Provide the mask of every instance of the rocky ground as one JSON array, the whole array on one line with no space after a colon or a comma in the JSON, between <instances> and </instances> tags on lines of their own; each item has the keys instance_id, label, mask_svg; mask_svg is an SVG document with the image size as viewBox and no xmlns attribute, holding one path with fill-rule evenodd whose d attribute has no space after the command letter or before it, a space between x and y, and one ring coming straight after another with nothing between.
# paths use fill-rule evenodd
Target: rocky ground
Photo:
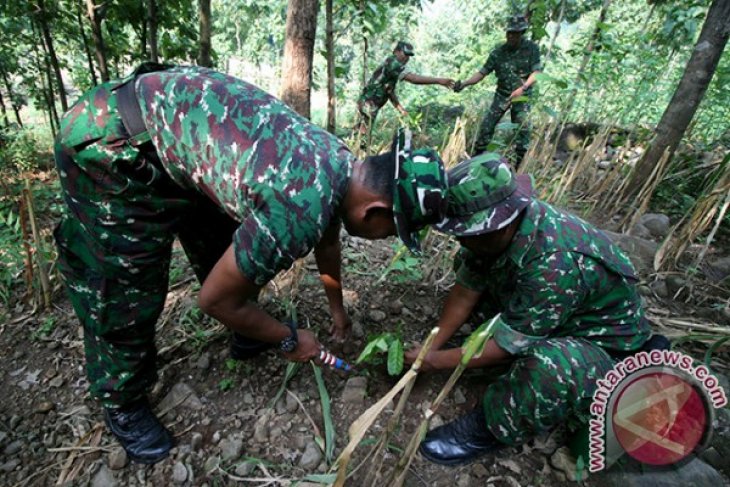
<instances>
[{"instance_id":1,"label":"rocky ground","mask_svg":"<svg viewBox=\"0 0 730 487\"><path fill-rule=\"evenodd\" d=\"M271 404L283 381L287 364L272 351L249 362L235 362L228 359L227 335L221 326L202 316L195 303L197 286L179 248L175 250L167 307L158 324L159 380L150 397L155 409L175 435L177 444L170 458L154 466L132 465L103 427L99 406L89 398L86 388L81 329L56 279L52 310L40 312L18 299L0 326L0 391L0 485L31 485L154 486L163 485L317 485L314 475L328 472L332 459L326 458L318 439L324 437L322 407L313 370L309 365L300 368L279 400ZM335 352L354 361L370 335L397 328L406 340L420 340L435 321L452 278L447 273L454 245L441 238L431 238L429 257L419 263L406 259L384 278L384 272L393 254L393 242L370 242L345 237L346 302L354 322L354 339L343 347L327 342L328 316L326 302L311 261L306 261L300 279L285 275L261 300L272 314L283 318L292 301L296 306L300 323L308 323ZM679 274L661 275L649 273L651 258L667 222L660 216L651 216L629 235L614 235L643 270L641 290L657 328L682 342L679 347L701 359L717 338L729 333L727 278L730 273L730 258L710 254L704 272L690 279ZM495 486L562 485L574 478L571 460L564 455L565 431L557 430L518 448L508 448L466 467L440 468L417 457L410 470L406 486ZM607 472L584 479L584 485L726 485L730 470L729 413L719 410L712 447L691 463L669 471L649 472L624 462ZM346 443L348 425L395 384L382 363L348 374L325 369L323 373L336 432L336 456ZM386 450L385 465L392 466L426 408L448 378L446 374L432 374L419 378L400 427ZM475 406L489 381L489 374L470 370L454 389L431 424L445 423ZM359 467L347 485L361 486L372 467L364 458L389 416L387 411L355 454L350 467ZM720 346L712 355L712 366L718 374L727 374L730 355ZM709 327L700 331L681 327L666 317L684 317L688 323Z\"/></svg>"}]
</instances>

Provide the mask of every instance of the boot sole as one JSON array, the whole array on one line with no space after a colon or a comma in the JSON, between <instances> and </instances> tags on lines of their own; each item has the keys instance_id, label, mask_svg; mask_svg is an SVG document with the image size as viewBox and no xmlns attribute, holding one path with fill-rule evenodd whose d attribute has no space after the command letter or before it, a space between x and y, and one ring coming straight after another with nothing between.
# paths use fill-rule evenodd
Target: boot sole
<instances>
[{"instance_id":1,"label":"boot sole","mask_svg":"<svg viewBox=\"0 0 730 487\"><path fill-rule=\"evenodd\" d=\"M455 466L468 464L474 462L474 461L487 455L494 452L496 450L488 450L475 455L466 459L462 459L446 460L433 456L422 449L420 447L418 452L428 460L433 463L448 466Z\"/></svg>"}]
</instances>

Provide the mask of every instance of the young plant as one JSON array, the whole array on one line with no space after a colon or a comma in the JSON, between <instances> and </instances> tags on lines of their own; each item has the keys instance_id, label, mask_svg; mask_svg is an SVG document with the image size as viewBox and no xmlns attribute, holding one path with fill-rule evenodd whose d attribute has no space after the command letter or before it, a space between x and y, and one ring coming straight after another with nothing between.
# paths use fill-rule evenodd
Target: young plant
<instances>
[{"instance_id":1,"label":"young plant","mask_svg":"<svg viewBox=\"0 0 730 487\"><path fill-rule=\"evenodd\" d=\"M386 332L371 338L356 361L356 364L366 363L374 363L379 359L379 355L383 353L387 353L387 367L389 375L396 376L402 372L404 363L404 346L399 334Z\"/></svg>"}]
</instances>

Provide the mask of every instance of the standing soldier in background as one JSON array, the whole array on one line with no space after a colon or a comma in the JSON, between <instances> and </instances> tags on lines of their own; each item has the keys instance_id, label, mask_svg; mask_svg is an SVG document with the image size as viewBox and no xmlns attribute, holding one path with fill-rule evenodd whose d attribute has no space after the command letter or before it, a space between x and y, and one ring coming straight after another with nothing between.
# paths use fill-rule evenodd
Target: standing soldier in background
<instances>
[{"instance_id":1,"label":"standing soldier in background","mask_svg":"<svg viewBox=\"0 0 730 487\"><path fill-rule=\"evenodd\" d=\"M483 67L465 82L457 81L454 88L456 92L479 82L493 71L497 78L497 87L492 104L481 123L476 141L472 152L472 156L485 152L492 138L497 124L507 110L511 108L511 121L519 125L515 141L515 169L519 166L528 148L530 135L527 120L530 106L529 99L532 95L532 87L536 81L536 74L542 70L538 45L522 36L528 27L526 17L519 15L509 18L507 30L507 42L499 46L492 51ZM524 96L527 100L519 99Z\"/></svg>"},{"instance_id":2,"label":"standing soldier in background","mask_svg":"<svg viewBox=\"0 0 730 487\"><path fill-rule=\"evenodd\" d=\"M361 148L366 148L374 121L380 108L389 100L400 113L404 115L409 114L400 103L395 92L397 82L403 80L416 84L439 84L450 89L454 87L454 80L446 78L439 78L424 76L408 72L405 69L410 57L414 55L412 44L400 40L390 56L377 68L364 88L357 105L360 116L358 124L358 129L361 139Z\"/></svg>"}]
</instances>

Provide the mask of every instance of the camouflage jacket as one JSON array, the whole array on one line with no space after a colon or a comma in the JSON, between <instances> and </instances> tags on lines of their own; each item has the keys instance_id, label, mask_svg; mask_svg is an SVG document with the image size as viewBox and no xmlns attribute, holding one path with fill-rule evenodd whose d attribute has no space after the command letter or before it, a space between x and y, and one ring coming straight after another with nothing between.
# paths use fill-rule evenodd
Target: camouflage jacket
<instances>
[{"instance_id":1,"label":"camouflage jacket","mask_svg":"<svg viewBox=\"0 0 730 487\"><path fill-rule=\"evenodd\" d=\"M292 111L287 105L251 84L218 72L198 67L178 67L169 70L142 75L137 79L136 90L147 129L166 170L178 185L203 193L240 224L233 239L237 264L243 274L258 285L263 285L279 271L289 268L295 259L305 256L315 246L328 226L337 221L336 212L345 194L354 157L340 140Z\"/></svg>"},{"instance_id":2,"label":"camouflage jacket","mask_svg":"<svg viewBox=\"0 0 730 487\"><path fill-rule=\"evenodd\" d=\"M494 337L500 347L514 354L547 337L581 337L609 350L628 351L637 349L648 339L650 331L636 286L637 277L630 261L602 232L577 217L556 209L544 202L533 200L528 207L521 223L508 249L491 264L481 260L464 248L459 253L460 263L457 269L457 282L470 289L482 291L492 312L502 312Z\"/></svg>"},{"instance_id":3,"label":"camouflage jacket","mask_svg":"<svg viewBox=\"0 0 730 487\"><path fill-rule=\"evenodd\" d=\"M407 73L405 64L399 62L395 56L393 55L387 57L383 64L376 69L365 87L359 99L359 103L368 103L380 108L387 102L391 95L395 90L397 82L405 77Z\"/></svg>"},{"instance_id":4,"label":"camouflage jacket","mask_svg":"<svg viewBox=\"0 0 730 487\"><path fill-rule=\"evenodd\" d=\"M497 79L497 85L496 94L502 96L508 96L525 82L532 72L542 70L539 49L535 43L526 39L522 39L520 44L516 49L512 49L505 43L494 49L483 66L479 71L485 76L494 71ZM532 91L531 87L527 94Z\"/></svg>"}]
</instances>

